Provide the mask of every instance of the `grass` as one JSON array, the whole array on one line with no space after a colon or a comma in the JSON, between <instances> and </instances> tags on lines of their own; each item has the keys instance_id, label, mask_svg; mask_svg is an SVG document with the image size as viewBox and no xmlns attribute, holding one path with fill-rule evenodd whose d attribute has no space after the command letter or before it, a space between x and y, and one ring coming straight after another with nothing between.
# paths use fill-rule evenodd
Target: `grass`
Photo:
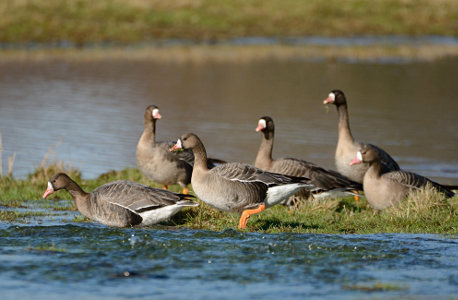
<instances>
[{"instance_id":1,"label":"grass","mask_svg":"<svg viewBox=\"0 0 458 300\"><path fill-rule=\"evenodd\" d=\"M128 44L152 41L160 39L186 39L198 41L214 41L240 37L262 36L269 37L310 36L397 35L439 35L458 36L458 9L455 0L438 0L434 1L422 0L349 0L345 1L333 0L324 1L318 0L299 1L295 0L230 0L226 1L194 0L163 1L153 0L102 0L98 1L86 0L17 0L0 2L0 43L8 43L17 44L33 42L44 43L54 43L69 42L76 46L105 42Z\"/></svg>"},{"instance_id":2,"label":"grass","mask_svg":"<svg viewBox=\"0 0 458 300\"><path fill-rule=\"evenodd\" d=\"M44 212L29 212L31 211L25 212L19 212L11 210L0 210L0 220L3 221L11 222L15 221L15 222L19 221L23 221L27 219L27 218L36 217L41 217L49 215L48 213Z\"/></svg>"},{"instance_id":3,"label":"grass","mask_svg":"<svg viewBox=\"0 0 458 300\"><path fill-rule=\"evenodd\" d=\"M287 232L300 233L364 234L375 233L434 233L454 235L458 234L457 197L447 200L443 199L441 195L431 190L424 190L410 195L400 206L377 212L370 208L364 198L357 206L352 197L341 199L331 199L323 201L310 201L302 203L297 209L290 211L285 207L278 205L251 217L248 223L247 231L273 233ZM146 184L150 184L137 169L130 168L120 171L111 171L91 180L81 179L81 174L76 169L62 169L63 163L39 168L24 180L7 177L0 177L0 187L2 191L0 202L0 206L17 207L42 207L51 210L75 210L76 208L68 193L63 191L55 193L45 200L40 199L46 188L47 180L55 173L64 170L82 186L84 190L89 191L105 183L121 179L130 180ZM200 203L199 207L185 209L178 213L173 219L158 226L172 226L180 228L187 228L222 231L228 228L237 228L239 218L239 214L219 212L197 199ZM26 217L26 213L19 213L0 210L0 220L10 222ZM80 215L72 221L79 222L85 222L89 220ZM170 186L173 191L180 191L179 186Z\"/></svg>"},{"instance_id":4,"label":"grass","mask_svg":"<svg viewBox=\"0 0 458 300\"><path fill-rule=\"evenodd\" d=\"M63 248L59 248L57 247L53 244L49 245L42 245L35 247L29 247L28 250L30 251L44 253L63 253L68 252L68 250Z\"/></svg>"},{"instance_id":5,"label":"grass","mask_svg":"<svg viewBox=\"0 0 458 300\"><path fill-rule=\"evenodd\" d=\"M210 62L244 63L248 62L272 60L280 61L291 60L300 60L319 61L324 59L330 61L367 61L371 62L378 61L410 61L414 60L431 61L447 57L458 57L458 47L454 45L428 44L420 45L400 45L396 46L384 45L361 46L355 45L329 46L305 45L298 46L286 45L204 45L159 47L149 46L132 48L114 47L108 48L100 47L80 49L39 49L32 51L25 49L12 49L0 51L0 62L23 61L50 61L55 60L86 61L123 60L140 61L144 60L173 63L187 63L204 64Z\"/></svg>"}]
</instances>

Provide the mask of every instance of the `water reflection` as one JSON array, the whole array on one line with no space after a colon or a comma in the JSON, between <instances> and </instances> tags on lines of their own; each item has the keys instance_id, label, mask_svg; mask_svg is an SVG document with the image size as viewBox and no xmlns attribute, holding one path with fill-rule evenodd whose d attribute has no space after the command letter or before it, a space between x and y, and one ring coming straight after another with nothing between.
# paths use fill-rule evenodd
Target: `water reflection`
<instances>
[{"instance_id":1,"label":"water reflection","mask_svg":"<svg viewBox=\"0 0 458 300\"><path fill-rule=\"evenodd\" d=\"M456 121L458 102L454 101L458 92L458 60L451 59L430 63L387 64L310 62L300 61L268 61L238 64L233 63L181 64L122 60L87 61L55 60L11 62L0 62L0 129L3 135L3 166L6 173L6 157L17 153L13 171L16 177L23 177L39 164L50 146L59 142L56 159L70 163L82 171L84 177L91 178L109 170L135 166L135 147L142 130L144 108L151 103L160 106L163 118L158 125L158 139L173 139L190 130L200 135L212 156L232 161L253 162L261 136L254 131L258 117L268 114L274 118L277 132L274 156L290 156L306 159L333 169L333 158L337 135L337 115L333 106L327 114L321 102L331 89L339 88L345 91L348 99L352 130L357 140L376 143L391 153L404 168L429 176L438 177L445 182L455 182L458 177L458 159L456 155L458 140L458 125Z\"/></svg>"}]
</instances>

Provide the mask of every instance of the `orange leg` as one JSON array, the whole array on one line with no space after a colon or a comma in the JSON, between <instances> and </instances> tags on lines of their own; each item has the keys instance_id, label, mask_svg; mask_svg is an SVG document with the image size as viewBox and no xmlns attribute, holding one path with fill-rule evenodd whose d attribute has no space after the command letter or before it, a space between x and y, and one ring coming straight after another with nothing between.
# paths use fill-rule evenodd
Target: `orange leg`
<instances>
[{"instance_id":1,"label":"orange leg","mask_svg":"<svg viewBox=\"0 0 458 300\"><path fill-rule=\"evenodd\" d=\"M357 206L359 206L359 196L356 196L355 194L354 198ZM358 194L360 193L356 190L353 191L357 194Z\"/></svg>"},{"instance_id":2,"label":"orange leg","mask_svg":"<svg viewBox=\"0 0 458 300\"><path fill-rule=\"evenodd\" d=\"M243 229L246 227L248 220L249 219L251 215L262 212L263 211L266 209L265 204L261 204L258 208L254 209L244 210L239 221L239 229Z\"/></svg>"},{"instance_id":3,"label":"orange leg","mask_svg":"<svg viewBox=\"0 0 458 300\"><path fill-rule=\"evenodd\" d=\"M182 191L182 194L188 194L189 192L188 188L186 187L184 187Z\"/></svg>"},{"instance_id":4,"label":"orange leg","mask_svg":"<svg viewBox=\"0 0 458 300\"><path fill-rule=\"evenodd\" d=\"M167 190L168 190L168 186L166 185L165 184L163 188Z\"/></svg>"}]
</instances>

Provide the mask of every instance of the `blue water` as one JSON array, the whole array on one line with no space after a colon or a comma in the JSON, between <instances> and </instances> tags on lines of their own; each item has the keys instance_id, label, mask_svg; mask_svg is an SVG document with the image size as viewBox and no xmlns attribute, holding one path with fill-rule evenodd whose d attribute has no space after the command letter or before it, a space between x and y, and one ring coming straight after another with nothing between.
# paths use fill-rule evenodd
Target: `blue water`
<instances>
[{"instance_id":1,"label":"blue water","mask_svg":"<svg viewBox=\"0 0 458 300\"><path fill-rule=\"evenodd\" d=\"M76 223L71 220L76 213L70 213L66 219L31 220L29 224L16 224L0 223L0 287L3 299L59 299L66 298L79 299L122 298L145 299L158 298L162 299L257 298L277 299L281 298L369 298L407 296L415 298L421 296L458 297L458 242L456 237L420 234L385 234L363 235L280 234L244 233L231 229L219 232L161 227L146 229L115 229L92 223ZM392 287L377 290L377 286ZM45 250L52 246L54 250Z\"/></svg>"}]
</instances>

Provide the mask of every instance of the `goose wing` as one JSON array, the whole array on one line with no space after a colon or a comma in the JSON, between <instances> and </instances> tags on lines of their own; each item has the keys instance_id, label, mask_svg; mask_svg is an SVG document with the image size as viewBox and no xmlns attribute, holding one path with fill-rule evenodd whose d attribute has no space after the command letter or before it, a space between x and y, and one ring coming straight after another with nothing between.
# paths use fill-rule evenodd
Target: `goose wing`
<instances>
[{"instance_id":1,"label":"goose wing","mask_svg":"<svg viewBox=\"0 0 458 300\"><path fill-rule=\"evenodd\" d=\"M308 179L304 178L298 179L280 174L265 172L250 165L239 163L226 163L210 170L207 176L212 185L217 185L219 189L225 190L227 194L221 197L227 197L226 202L230 202L231 209L240 212L246 209L255 208L266 199L269 189L274 186L283 185L290 183L302 183Z\"/></svg>"},{"instance_id":2,"label":"goose wing","mask_svg":"<svg viewBox=\"0 0 458 300\"><path fill-rule=\"evenodd\" d=\"M247 164L237 163L228 163L216 167L209 172L217 174L226 180L237 181L247 183L259 183L267 186L268 187L285 184L294 183L307 183L311 180L309 178L301 177L297 177L279 174L277 173L267 172Z\"/></svg>"},{"instance_id":3,"label":"goose wing","mask_svg":"<svg viewBox=\"0 0 458 300\"><path fill-rule=\"evenodd\" d=\"M194 155L192 151L193 150L188 149L172 152L168 150L173 147L176 143L176 141L170 141L168 142L161 142L161 147L164 147L171 157L181 160L192 166L194 165ZM215 167L216 166L226 163L226 161L218 159L212 158L208 158L207 161L207 167L210 169Z\"/></svg>"},{"instance_id":4,"label":"goose wing","mask_svg":"<svg viewBox=\"0 0 458 300\"><path fill-rule=\"evenodd\" d=\"M166 153L166 159L172 161L176 160L180 160L192 166L193 166L194 162L194 156L191 150L185 150L173 152L172 153L169 149L174 146L176 142L170 141L166 141L168 142L158 142L156 143L157 147L158 147L162 148L164 153Z\"/></svg>"},{"instance_id":5,"label":"goose wing","mask_svg":"<svg viewBox=\"0 0 458 300\"><path fill-rule=\"evenodd\" d=\"M382 170L381 171L382 173L386 173L392 171L400 170L400 168L396 161L385 151L377 146L373 145L374 144L369 144L377 150L379 154L381 163Z\"/></svg>"},{"instance_id":6,"label":"goose wing","mask_svg":"<svg viewBox=\"0 0 458 300\"><path fill-rule=\"evenodd\" d=\"M312 183L317 187L324 190L339 189L362 190L362 185L351 180L336 171L328 170L310 162L293 158L283 158L275 161L272 171L292 176L310 178Z\"/></svg>"},{"instance_id":7,"label":"goose wing","mask_svg":"<svg viewBox=\"0 0 458 300\"><path fill-rule=\"evenodd\" d=\"M382 176L387 179L401 184L411 189L417 189L426 187L428 183L432 186L438 191L444 193L448 197L453 197L454 193L443 186L427 178L415 173L399 170L401 171L396 171L383 174Z\"/></svg>"},{"instance_id":8,"label":"goose wing","mask_svg":"<svg viewBox=\"0 0 458 300\"><path fill-rule=\"evenodd\" d=\"M109 183L99 187L92 192L93 196L99 201L104 201L127 209L138 214L138 213L175 204L181 200L188 200L194 196L179 194L166 190L154 188L130 181L114 181L116 182Z\"/></svg>"}]
</instances>

